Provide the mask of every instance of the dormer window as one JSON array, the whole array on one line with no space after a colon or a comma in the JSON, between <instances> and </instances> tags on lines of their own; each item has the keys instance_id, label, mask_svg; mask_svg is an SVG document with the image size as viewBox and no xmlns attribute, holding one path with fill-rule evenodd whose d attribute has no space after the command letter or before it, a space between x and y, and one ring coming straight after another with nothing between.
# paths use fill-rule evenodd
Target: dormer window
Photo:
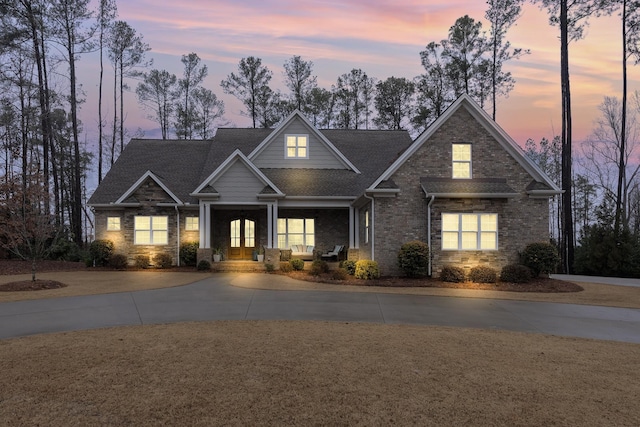
<instances>
[{"instance_id":1,"label":"dormer window","mask_svg":"<svg viewBox=\"0 0 640 427\"><path fill-rule=\"evenodd\" d=\"M285 136L285 158L289 159L300 158L308 158L308 148L309 150L308 142L309 140L308 135L298 134L289 134Z\"/></svg>"},{"instance_id":2,"label":"dormer window","mask_svg":"<svg viewBox=\"0 0 640 427\"><path fill-rule=\"evenodd\" d=\"M454 143L452 146L452 178L457 179L468 179L472 178L471 159L471 143Z\"/></svg>"}]
</instances>

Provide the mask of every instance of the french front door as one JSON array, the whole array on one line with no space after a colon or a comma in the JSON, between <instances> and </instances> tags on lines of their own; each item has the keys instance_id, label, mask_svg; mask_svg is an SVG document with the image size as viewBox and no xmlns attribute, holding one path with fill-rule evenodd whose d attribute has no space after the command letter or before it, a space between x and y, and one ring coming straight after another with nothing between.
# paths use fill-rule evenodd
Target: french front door
<instances>
[{"instance_id":1,"label":"french front door","mask_svg":"<svg viewBox=\"0 0 640 427\"><path fill-rule=\"evenodd\" d=\"M229 259L243 260L241 259L252 260L253 251L256 249L256 223L254 220L243 218L235 219L230 222Z\"/></svg>"}]
</instances>

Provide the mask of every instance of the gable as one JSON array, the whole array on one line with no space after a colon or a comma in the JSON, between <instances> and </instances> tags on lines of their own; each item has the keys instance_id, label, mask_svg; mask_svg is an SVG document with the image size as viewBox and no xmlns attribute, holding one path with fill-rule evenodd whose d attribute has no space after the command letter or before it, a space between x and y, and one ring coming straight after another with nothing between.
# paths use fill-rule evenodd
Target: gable
<instances>
[{"instance_id":1,"label":"gable","mask_svg":"<svg viewBox=\"0 0 640 427\"><path fill-rule=\"evenodd\" d=\"M147 171L116 200L115 204L126 203L140 203L145 204L172 203L183 204L175 195L162 181L157 175L150 171Z\"/></svg>"},{"instance_id":2,"label":"gable","mask_svg":"<svg viewBox=\"0 0 640 427\"><path fill-rule=\"evenodd\" d=\"M257 200L257 194L263 191L265 184L242 162L236 161L220 176L209 183L216 190L219 195L220 202L231 202L250 201Z\"/></svg>"},{"instance_id":3,"label":"gable","mask_svg":"<svg viewBox=\"0 0 640 427\"><path fill-rule=\"evenodd\" d=\"M248 157L258 168L293 168L316 169L349 169L359 173L353 164L321 133L316 129L298 112L294 113L270 134ZM303 135L307 137L308 151L306 158L286 158L286 139L287 135Z\"/></svg>"}]
</instances>

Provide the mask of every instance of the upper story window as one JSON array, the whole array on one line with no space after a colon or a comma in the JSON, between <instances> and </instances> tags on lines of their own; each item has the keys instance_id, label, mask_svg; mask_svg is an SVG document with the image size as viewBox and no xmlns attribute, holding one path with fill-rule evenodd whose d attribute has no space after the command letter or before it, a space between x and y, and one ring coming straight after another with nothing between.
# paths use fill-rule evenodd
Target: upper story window
<instances>
[{"instance_id":1,"label":"upper story window","mask_svg":"<svg viewBox=\"0 0 640 427\"><path fill-rule=\"evenodd\" d=\"M118 231L122 228L121 227L120 217L108 217L107 220L107 231Z\"/></svg>"},{"instance_id":2,"label":"upper story window","mask_svg":"<svg viewBox=\"0 0 640 427\"><path fill-rule=\"evenodd\" d=\"M309 140L308 135L296 134L289 134L285 136L285 158L308 158Z\"/></svg>"},{"instance_id":3,"label":"upper story window","mask_svg":"<svg viewBox=\"0 0 640 427\"><path fill-rule=\"evenodd\" d=\"M457 179L468 179L472 178L471 159L471 143L454 143L452 146L452 178Z\"/></svg>"}]
</instances>

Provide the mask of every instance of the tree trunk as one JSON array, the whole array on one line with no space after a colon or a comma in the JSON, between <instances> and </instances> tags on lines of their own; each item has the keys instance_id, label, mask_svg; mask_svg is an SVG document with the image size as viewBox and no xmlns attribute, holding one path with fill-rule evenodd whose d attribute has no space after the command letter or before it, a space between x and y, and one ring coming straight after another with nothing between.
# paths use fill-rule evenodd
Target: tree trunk
<instances>
[{"instance_id":1,"label":"tree trunk","mask_svg":"<svg viewBox=\"0 0 640 427\"><path fill-rule=\"evenodd\" d=\"M622 57L623 85L620 139L620 147L618 171L618 178L616 200L616 206L614 226L614 235L617 240L620 236L621 227L625 224L625 203L623 199L623 187L625 184L625 161L626 141L627 87L627 41L626 22L627 0L623 0L622 19Z\"/></svg>"}]
</instances>

